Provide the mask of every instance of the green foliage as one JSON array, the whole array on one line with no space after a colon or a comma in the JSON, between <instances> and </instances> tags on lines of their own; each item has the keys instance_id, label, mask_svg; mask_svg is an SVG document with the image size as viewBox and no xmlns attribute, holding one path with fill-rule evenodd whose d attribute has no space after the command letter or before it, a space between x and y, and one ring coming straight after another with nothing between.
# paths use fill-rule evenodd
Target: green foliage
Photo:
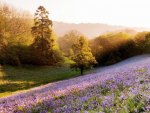
<instances>
[{"instance_id":1,"label":"green foliage","mask_svg":"<svg viewBox=\"0 0 150 113\"><path fill-rule=\"evenodd\" d=\"M7 43L5 39L0 35L0 63L4 64L4 58L6 57L6 53Z\"/></svg>"},{"instance_id":2,"label":"green foliage","mask_svg":"<svg viewBox=\"0 0 150 113\"><path fill-rule=\"evenodd\" d=\"M34 21L34 26L32 28L32 33L35 39L34 40L33 45L32 43L31 48L33 52L33 64L42 65L55 65L63 60L62 54L58 47L57 46L55 42L56 39L52 36L52 29L51 30L50 26L52 27L52 21L48 18L48 14L49 14L43 6L39 6L35 14Z\"/></svg>"},{"instance_id":3,"label":"green foliage","mask_svg":"<svg viewBox=\"0 0 150 113\"><path fill-rule=\"evenodd\" d=\"M144 49L144 53L150 53L150 32L148 32L145 37Z\"/></svg>"},{"instance_id":4,"label":"green foliage","mask_svg":"<svg viewBox=\"0 0 150 113\"><path fill-rule=\"evenodd\" d=\"M81 36L78 41L78 42L73 45L73 48L74 54L72 58L73 62L74 60L74 65L73 63L72 67L77 68L79 68L81 70L81 74L83 74L83 70L86 68L89 68L96 63L95 56L94 58L91 52L91 50L88 46L88 43L86 39L82 36Z\"/></svg>"},{"instance_id":5,"label":"green foliage","mask_svg":"<svg viewBox=\"0 0 150 113\"><path fill-rule=\"evenodd\" d=\"M20 50L19 50L17 46L10 46L12 47L8 47L7 50L7 54L6 55L7 59L7 63L15 66L20 66L21 64L21 62L19 58L19 54L18 54Z\"/></svg>"},{"instance_id":6,"label":"green foliage","mask_svg":"<svg viewBox=\"0 0 150 113\"><path fill-rule=\"evenodd\" d=\"M144 108L143 110L144 106L144 102L141 96L139 94L131 98L127 98L124 103L127 108L127 112L132 113L138 112L139 113L144 112Z\"/></svg>"}]
</instances>

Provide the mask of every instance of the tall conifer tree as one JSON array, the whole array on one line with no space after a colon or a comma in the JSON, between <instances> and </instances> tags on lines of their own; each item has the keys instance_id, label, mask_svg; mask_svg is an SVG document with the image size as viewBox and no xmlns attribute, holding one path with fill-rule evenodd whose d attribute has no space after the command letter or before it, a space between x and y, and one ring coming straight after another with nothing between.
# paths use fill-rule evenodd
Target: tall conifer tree
<instances>
[{"instance_id":1,"label":"tall conifer tree","mask_svg":"<svg viewBox=\"0 0 150 113\"><path fill-rule=\"evenodd\" d=\"M34 63L40 65L54 65L58 62L59 62L61 57L58 56L58 51L54 50L54 48L56 48L55 38L52 35L52 20L49 19L48 14L49 14L47 10L42 6L39 6L37 10L36 11L34 18L34 26L32 28L32 33L35 39L34 40L33 44L31 46L33 50L34 56ZM57 53L55 53L56 51ZM60 53L59 55L61 55Z\"/></svg>"}]
</instances>

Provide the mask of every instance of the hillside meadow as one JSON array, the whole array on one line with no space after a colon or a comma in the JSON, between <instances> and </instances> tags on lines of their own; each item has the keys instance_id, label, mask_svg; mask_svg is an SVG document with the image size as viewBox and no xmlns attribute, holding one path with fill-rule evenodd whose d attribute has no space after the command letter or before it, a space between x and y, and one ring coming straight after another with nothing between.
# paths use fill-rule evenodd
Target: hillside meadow
<instances>
[{"instance_id":1,"label":"hillside meadow","mask_svg":"<svg viewBox=\"0 0 150 113\"><path fill-rule=\"evenodd\" d=\"M150 72L149 68L150 58L141 56L140 60L135 60L138 58L134 58L132 62L128 61L128 60L115 66L115 65L107 69L99 71L93 73L62 81L52 83L38 87L26 92L10 96L10 97L0 99L0 112L5 113L63 113L94 113L98 112L107 113L112 113L116 112L121 113L149 113L150 110L149 105L149 97L150 93L149 90L150 76Z\"/></svg>"},{"instance_id":2,"label":"hillside meadow","mask_svg":"<svg viewBox=\"0 0 150 113\"><path fill-rule=\"evenodd\" d=\"M51 18L49 11L45 7L40 5L35 11L34 15L26 11L21 11L4 2L0 3L0 113L98 113L149 113L150 111L150 68L150 31L146 31L138 32L131 29L121 29L116 31L110 32L106 32L102 34L96 30L98 35L94 37L88 37L80 31L70 29L62 36L60 36L54 31L53 24L55 24ZM139 54L144 56L139 56L141 59L136 58ZM94 31L90 30L87 34ZM148 54L148 57L143 55ZM64 28L60 28L65 30L66 26ZM129 58L132 59L125 60Z\"/></svg>"},{"instance_id":3,"label":"hillside meadow","mask_svg":"<svg viewBox=\"0 0 150 113\"><path fill-rule=\"evenodd\" d=\"M38 86L44 85L48 83L57 81L67 79L81 75L79 71L71 70L69 69L71 68L63 67L58 67L40 66L42 67L34 66L19 67L7 66L0 66L0 97L3 97L8 96L15 93L19 92L23 90L25 90Z\"/></svg>"}]
</instances>

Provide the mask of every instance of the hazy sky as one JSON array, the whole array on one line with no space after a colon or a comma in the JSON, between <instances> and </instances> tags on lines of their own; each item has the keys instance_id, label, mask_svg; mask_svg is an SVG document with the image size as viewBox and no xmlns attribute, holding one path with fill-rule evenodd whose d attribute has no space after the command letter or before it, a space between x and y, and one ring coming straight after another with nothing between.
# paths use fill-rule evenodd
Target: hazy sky
<instances>
[{"instance_id":1,"label":"hazy sky","mask_svg":"<svg viewBox=\"0 0 150 113\"><path fill-rule=\"evenodd\" d=\"M60 21L72 23L103 23L115 25L119 25L137 27L146 27L150 28L150 0L0 0L1 1L5 1L20 9L23 9L28 10L33 14L39 5L42 5L46 7L46 8L50 13L50 18L57 21Z\"/></svg>"}]
</instances>

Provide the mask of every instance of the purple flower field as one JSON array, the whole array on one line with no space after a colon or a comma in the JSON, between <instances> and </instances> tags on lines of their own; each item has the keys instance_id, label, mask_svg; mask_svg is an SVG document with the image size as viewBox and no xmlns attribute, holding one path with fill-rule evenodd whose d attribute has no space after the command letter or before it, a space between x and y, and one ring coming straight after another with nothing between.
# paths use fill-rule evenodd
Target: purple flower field
<instances>
[{"instance_id":1,"label":"purple flower field","mask_svg":"<svg viewBox=\"0 0 150 113\"><path fill-rule=\"evenodd\" d=\"M133 62L129 64L128 63L114 68L91 74L67 80L57 82L48 84L43 86L32 89L29 91L10 96L11 97L1 98L0 101L0 113L143 113L150 113L150 58L145 60L137 61Z\"/></svg>"}]
</instances>

